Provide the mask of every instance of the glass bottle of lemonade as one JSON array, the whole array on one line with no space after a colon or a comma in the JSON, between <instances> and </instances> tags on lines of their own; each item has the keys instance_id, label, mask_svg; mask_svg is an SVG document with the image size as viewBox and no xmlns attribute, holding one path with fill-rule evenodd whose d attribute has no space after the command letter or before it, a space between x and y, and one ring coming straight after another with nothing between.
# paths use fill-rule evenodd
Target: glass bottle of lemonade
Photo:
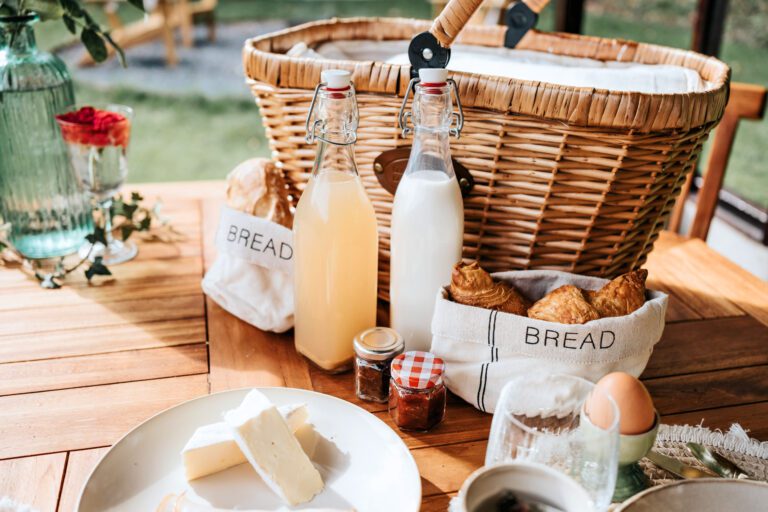
<instances>
[{"instance_id":1,"label":"glass bottle of lemonade","mask_svg":"<svg viewBox=\"0 0 768 512\"><path fill-rule=\"evenodd\" d=\"M453 265L462 259L464 220L463 201L451 158L449 143L453 113L451 90L454 85L448 78L446 69L420 69L420 81L415 84L413 106L414 142L404 174L398 185L393 204L391 234L390 312L391 326L403 336L406 350L430 351L431 343L431 324L438 290L450 282Z\"/></svg>"},{"instance_id":2,"label":"glass bottle of lemonade","mask_svg":"<svg viewBox=\"0 0 768 512\"><path fill-rule=\"evenodd\" d=\"M297 351L326 371L338 372L351 368L354 353L353 342L355 335L376 325L378 248L377 225L374 210L358 175L354 157L354 145L358 120L357 105L349 71L327 70L322 73L322 83L316 91L316 107L308 114L308 141L319 140L312 176L298 203L294 217L295 343Z\"/></svg>"}]
</instances>

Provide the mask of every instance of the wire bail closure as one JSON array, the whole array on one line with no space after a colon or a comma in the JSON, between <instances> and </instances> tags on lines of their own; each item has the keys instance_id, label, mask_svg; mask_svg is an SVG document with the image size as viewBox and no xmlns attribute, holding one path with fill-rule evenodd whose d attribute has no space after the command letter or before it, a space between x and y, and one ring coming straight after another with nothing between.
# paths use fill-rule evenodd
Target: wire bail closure
<instances>
[{"instance_id":1,"label":"wire bail closure","mask_svg":"<svg viewBox=\"0 0 768 512\"><path fill-rule=\"evenodd\" d=\"M306 130L305 140L308 144L312 144L319 140L330 144L341 145L355 144L357 141L357 133L353 130L351 137L343 142L333 141L317 134L318 131L323 132L317 128L323 126L323 120L319 119L312 119L316 104L317 97L319 92L322 88L327 86L327 82L321 82L315 87L314 91L305 123L305 132ZM350 84L351 94L356 94L354 86ZM355 110L357 106L355 102Z\"/></svg>"},{"instance_id":2,"label":"wire bail closure","mask_svg":"<svg viewBox=\"0 0 768 512\"><path fill-rule=\"evenodd\" d=\"M450 85L455 98L458 111L451 113L452 121L451 126L449 129L449 134L459 139L464 125L464 116L463 109L458 91L458 87L454 79L449 78L445 81ZM406 110L408 100L412 91L420 80L419 78L412 78L409 83L408 87L399 111L398 120L399 125L403 138L413 133L413 128L408 126L408 120L412 118L412 113Z\"/></svg>"}]
</instances>

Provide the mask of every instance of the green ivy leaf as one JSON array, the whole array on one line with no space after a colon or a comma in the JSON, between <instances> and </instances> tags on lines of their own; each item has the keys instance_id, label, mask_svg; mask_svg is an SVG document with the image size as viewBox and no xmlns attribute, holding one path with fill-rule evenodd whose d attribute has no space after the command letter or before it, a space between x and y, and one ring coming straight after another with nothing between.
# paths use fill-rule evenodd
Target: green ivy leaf
<instances>
[{"instance_id":1,"label":"green ivy leaf","mask_svg":"<svg viewBox=\"0 0 768 512\"><path fill-rule=\"evenodd\" d=\"M140 221L139 226L139 231L149 231L151 227L152 217L148 214Z\"/></svg>"},{"instance_id":2,"label":"green ivy leaf","mask_svg":"<svg viewBox=\"0 0 768 512\"><path fill-rule=\"evenodd\" d=\"M77 27L75 22L73 18L69 15L65 14L62 19L67 29L71 34L75 35L77 32Z\"/></svg>"},{"instance_id":3,"label":"green ivy leaf","mask_svg":"<svg viewBox=\"0 0 768 512\"><path fill-rule=\"evenodd\" d=\"M143 0L128 0L128 4L129 3L138 9L142 11L145 11Z\"/></svg>"},{"instance_id":4,"label":"green ivy leaf","mask_svg":"<svg viewBox=\"0 0 768 512\"><path fill-rule=\"evenodd\" d=\"M127 67L126 59L125 58L125 54L122 48L114 41L109 32L102 33L103 36L109 44L115 51L117 55L122 67Z\"/></svg>"},{"instance_id":5,"label":"green ivy leaf","mask_svg":"<svg viewBox=\"0 0 768 512\"><path fill-rule=\"evenodd\" d=\"M94 227L94 232L86 236L86 239L89 243L94 244L98 242L103 243L101 244L107 245L106 235L104 228L100 227Z\"/></svg>"},{"instance_id":6,"label":"green ivy leaf","mask_svg":"<svg viewBox=\"0 0 768 512\"><path fill-rule=\"evenodd\" d=\"M125 241L128 239L135 230L134 226L130 224L126 224L122 226L121 227L121 232L122 240Z\"/></svg>"},{"instance_id":7,"label":"green ivy leaf","mask_svg":"<svg viewBox=\"0 0 768 512\"><path fill-rule=\"evenodd\" d=\"M122 214L127 219L132 221L135 213L138 210L139 206L138 204L131 203L129 204L124 204Z\"/></svg>"},{"instance_id":8,"label":"green ivy leaf","mask_svg":"<svg viewBox=\"0 0 768 512\"><path fill-rule=\"evenodd\" d=\"M108 276L112 275L111 271L102 263L103 258L99 256L95 258L91 265L85 270L85 275L88 281L90 282L94 276L99 275L104 276Z\"/></svg>"},{"instance_id":9,"label":"green ivy leaf","mask_svg":"<svg viewBox=\"0 0 768 512\"><path fill-rule=\"evenodd\" d=\"M92 28L83 28L81 35L81 40L90 54L96 62L102 62L107 59L108 54L106 46L104 41L97 31Z\"/></svg>"},{"instance_id":10,"label":"green ivy leaf","mask_svg":"<svg viewBox=\"0 0 768 512\"><path fill-rule=\"evenodd\" d=\"M5 16L13 16L18 15L18 7L15 2L4 1L0 3L0 15Z\"/></svg>"},{"instance_id":11,"label":"green ivy leaf","mask_svg":"<svg viewBox=\"0 0 768 512\"><path fill-rule=\"evenodd\" d=\"M83 17L84 9L78 0L60 0L61 5L67 13L76 18Z\"/></svg>"}]
</instances>

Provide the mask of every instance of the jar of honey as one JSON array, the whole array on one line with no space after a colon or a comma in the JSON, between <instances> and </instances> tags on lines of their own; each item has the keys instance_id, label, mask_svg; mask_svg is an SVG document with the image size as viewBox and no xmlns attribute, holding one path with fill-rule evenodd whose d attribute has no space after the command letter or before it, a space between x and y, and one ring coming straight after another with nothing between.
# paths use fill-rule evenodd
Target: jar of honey
<instances>
[{"instance_id":1,"label":"jar of honey","mask_svg":"<svg viewBox=\"0 0 768 512\"><path fill-rule=\"evenodd\" d=\"M428 431L442 421L445 414L447 393L443 380L445 364L443 360L428 352L418 351L410 351L396 357L391 363L391 376L389 398L389 412L395 424L402 430L419 431Z\"/></svg>"}]
</instances>

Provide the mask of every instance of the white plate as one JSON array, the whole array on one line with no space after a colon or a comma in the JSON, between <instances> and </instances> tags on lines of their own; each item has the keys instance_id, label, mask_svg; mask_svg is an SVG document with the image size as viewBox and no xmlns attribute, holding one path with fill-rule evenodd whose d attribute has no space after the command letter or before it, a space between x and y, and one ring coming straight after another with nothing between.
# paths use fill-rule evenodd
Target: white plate
<instances>
[{"instance_id":1,"label":"white plate","mask_svg":"<svg viewBox=\"0 0 768 512\"><path fill-rule=\"evenodd\" d=\"M626 501L616 512L749 512L765 511L768 500L768 484L760 482L751 481L720 479L699 479L681 481L666 485L651 488Z\"/></svg>"},{"instance_id":2,"label":"white plate","mask_svg":"<svg viewBox=\"0 0 768 512\"><path fill-rule=\"evenodd\" d=\"M110 449L93 471L82 491L77 510L81 512L104 512L108 511L153 512L165 495L187 491L187 495L221 508L241 508L279 509L284 504L263 482L247 463L188 483L184 478L180 452L197 427L222 420L223 412L238 406L250 389L240 389L206 396L186 402L156 415L134 429ZM306 403L310 420L319 435L312 459L320 472L326 485L325 490L310 502L295 509L323 507L353 509L363 512L387 511L410 512L419 511L421 499L421 483L417 467L407 447L395 432L372 414L344 400L311 391L287 388L258 388L276 405Z\"/></svg>"}]
</instances>

